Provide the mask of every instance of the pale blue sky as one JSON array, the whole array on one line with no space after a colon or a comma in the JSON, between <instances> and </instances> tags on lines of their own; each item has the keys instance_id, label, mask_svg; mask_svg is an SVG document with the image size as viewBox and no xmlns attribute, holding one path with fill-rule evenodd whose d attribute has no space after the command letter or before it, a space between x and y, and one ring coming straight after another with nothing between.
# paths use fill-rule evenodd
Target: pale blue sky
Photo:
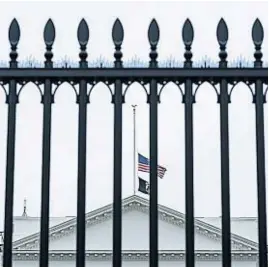
<instances>
[{"instance_id":1,"label":"pale blue sky","mask_svg":"<svg viewBox=\"0 0 269 267\"><path fill-rule=\"evenodd\" d=\"M67 55L77 61L79 50L76 33L80 18L85 18L90 28L90 40L88 46L89 59L95 59L102 55L113 60L114 49L111 38L111 30L116 17L120 19L124 27L123 60L137 55L144 60L148 60L149 47L147 39L147 29L152 18L156 18L160 28L159 58L164 59L172 55L179 60L183 59L184 48L181 38L181 28L187 17L192 21L195 32L193 47L193 60L198 60L206 55L218 61L218 45L216 39L216 26L222 16L229 26L228 59L233 59L241 55L253 60L254 47L251 38L251 26L258 16L264 27L265 36L263 50L265 60L268 56L268 3L255 1L251 2L161 2L157 3L149 2L97 2L57 3L27 3L1 2L0 30L1 40L0 60L8 60L9 46L7 38L9 25L14 16L21 26L21 40L19 44L19 60L24 59L31 55L42 61L44 52L43 28L48 18L52 18L56 29L56 40L53 49L55 61ZM221 216L220 176L219 109L214 91L208 84L204 84L199 90L194 110L194 165L195 187L195 216ZM257 216L255 137L255 115L251 95L246 86L240 84L234 90L230 107L230 146L231 208L232 216ZM70 86L63 84L57 93L53 107L52 134L51 195L51 216L76 215L77 145L77 127L78 107L75 103L75 96ZM31 217L40 215L41 182L41 151L42 107L38 93L33 84L29 84L22 93L17 115L15 190L14 215L21 215L23 208L23 198L27 198L28 213ZM100 84L94 89L88 109L87 180L87 210L112 202L113 168L113 107L106 87ZM184 153L184 107L181 101L179 92L174 85L168 85L163 92L161 105L159 105L159 164L166 166L168 171L163 180L159 180L159 202L182 212L185 210ZM149 152L149 141L148 137L149 125L148 107L142 88L135 83L128 92L123 117L123 198L133 193L132 111L131 104L137 103L137 139L139 151L148 157ZM7 108L4 102L4 94L0 90L0 140L2 149L0 151L0 217L4 210L4 200Z\"/></svg>"}]
</instances>

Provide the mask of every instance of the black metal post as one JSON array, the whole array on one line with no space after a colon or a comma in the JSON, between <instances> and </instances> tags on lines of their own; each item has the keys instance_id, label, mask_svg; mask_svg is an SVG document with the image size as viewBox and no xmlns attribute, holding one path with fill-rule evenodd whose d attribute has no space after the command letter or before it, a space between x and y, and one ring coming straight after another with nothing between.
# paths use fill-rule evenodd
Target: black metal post
<instances>
[{"instance_id":1,"label":"black metal post","mask_svg":"<svg viewBox=\"0 0 269 267\"><path fill-rule=\"evenodd\" d=\"M8 111L8 118L7 141L7 151L6 174L5 202L5 214L4 237L3 265L3 267L12 267L12 246L13 224L13 211L14 189L14 176L15 154L15 141L16 119L16 105L18 102L18 98L16 90L16 81L12 79L9 83L9 93L7 97Z\"/></svg>"},{"instance_id":2,"label":"black metal post","mask_svg":"<svg viewBox=\"0 0 269 267\"><path fill-rule=\"evenodd\" d=\"M158 267L158 178L157 173L158 167L158 116L158 104L157 85L157 81L153 78L150 83L150 93L149 97L150 111L150 227L150 267Z\"/></svg>"},{"instance_id":3,"label":"black metal post","mask_svg":"<svg viewBox=\"0 0 269 267\"><path fill-rule=\"evenodd\" d=\"M50 198L49 200L50 192L50 169L51 147L51 106L53 102L52 87L51 81L46 78L44 86L44 93L42 97L42 102L44 106L43 111L43 134L42 157L42 187L41 214L40 239L40 267L48 267L48 261L49 239L49 204Z\"/></svg>"},{"instance_id":4,"label":"black metal post","mask_svg":"<svg viewBox=\"0 0 269 267\"><path fill-rule=\"evenodd\" d=\"M227 80L222 79L220 85L220 93L219 97L220 109L220 127L221 149L221 192L222 214L222 267L231 267L231 238L230 215L230 194L229 171L229 140L228 117L228 107L229 101Z\"/></svg>"},{"instance_id":5,"label":"black metal post","mask_svg":"<svg viewBox=\"0 0 269 267\"><path fill-rule=\"evenodd\" d=\"M221 193L222 215L222 267L231 267L231 237L230 214L230 181L229 172L229 130L228 123L229 125L228 114L228 105L230 101L228 91L228 85L226 77L220 80L220 93L218 97L218 102L220 105L220 126L221 160ZM224 72L228 65L227 58L226 46L228 39L228 28L226 22L222 19L218 22L217 33L217 39L220 47L219 58L220 58L219 65L219 69Z\"/></svg>"},{"instance_id":6,"label":"black metal post","mask_svg":"<svg viewBox=\"0 0 269 267\"><path fill-rule=\"evenodd\" d=\"M114 176L113 183L114 181L113 204L113 267L121 267L122 265L121 248L122 250L122 105L124 102L124 98L122 90L122 81L119 79L115 79L115 87L114 94L112 97L112 102L114 105L114 167L113 165ZM114 65L115 68L120 69L123 67L122 60L121 60L123 55L121 51L121 47L124 37L124 33L122 25L119 19L116 19L112 31L112 39L114 43L115 47L114 58L115 58Z\"/></svg>"},{"instance_id":7,"label":"black metal post","mask_svg":"<svg viewBox=\"0 0 269 267\"><path fill-rule=\"evenodd\" d=\"M86 166L87 126L87 105L89 102L87 91L87 81L82 78L79 83L79 93L77 96L77 103L79 104L78 133L78 177L77 200L77 231L76 239L77 237L76 248L76 267L85 267L85 218L86 196ZM79 63L80 69L87 69L88 67L86 47L89 39L89 29L86 21L82 19L78 27L77 33L78 41L80 45L80 54L79 52L80 61Z\"/></svg>"},{"instance_id":8,"label":"black metal post","mask_svg":"<svg viewBox=\"0 0 269 267\"><path fill-rule=\"evenodd\" d=\"M77 101L79 105L79 115L78 138L78 177L77 200L77 243L76 266L79 267L85 267L85 209L86 203L85 199L86 191L86 142L87 132L86 128L87 124L87 106L88 102L87 89L87 84L86 80L81 80L79 86L79 93Z\"/></svg>"},{"instance_id":9,"label":"black metal post","mask_svg":"<svg viewBox=\"0 0 269 267\"><path fill-rule=\"evenodd\" d=\"M263 85L262 81L258 79L255 83L255 100L256 122L256 146L257 168L257 179L258 201L258 227L259 249L259 267L268 267L267 236L266 199L266 187L265 164L265 153L264 130L264 108L263 106L264 102L263 89Z\"/></svg>"},{"instance_id":10,"label":"black metal post","mask_svg":"<svg viewBox=\"0 0 269 267\"><path fill-rule=\"evenodd\" d=\"M185 208L186 216L185 231L186 253L186 267L194 267L195 263L194 252L195 237L194 234L194 207L193 184L193 109L194 97L193 95L192 80L188 78L185 82L185 92L183 102L185 105ZM182 31L182 37L185 47L184 58L185 56L184 69L192 69L192 56L191 47L194 37L194 33L191 21L187 19L184 24Z\"/></svg>"},{"instance_id":11,"label":"black metal post","mask_svg":"<svg viewBox=\"0 0 269 267\"><path fill-rule=\"evenodd\" d=\"M121 260L122 238L122 177L122 106L123 102L122 89L122 84L121 80L115 80L115 93L113 97L114 109L114 183L113 206L113 267L121 267L122 263Z\"/></svg>"},{"instance_id":12,"label":"black metal post","mask_svg":"<svg viewBox=\"0 0 269 267\"><path fill-rule=\"evenodd\" d=\"M158 262L158 104L159 100L158 89L158 81L153 77L150 81L150 92L148 98L148 102L150 105L150 111L149 109L150 117L150 179L150 218L149 229L150 233L149 237L150 255L150 267L158 267L159 263ZM158 69L158 63L157 59L158 55L157 50L157 46L159 39L160 33L158 25L155 19L153 19L150 24L148 31L148 37L150 45L150 55L149 69Z\"/></svg>"},{"instance_id":13,"label":"black metal post","mask_svg":"<svg viewBox=\"0 0 269 267\"><path fill-rule=\"evenodd\" d=\"M40 236L40 259L39 263L40 267L48 267L49 263L49 214L50 192L50 169L51 147L51 110L53 101L52 87L52 83L50 79L45 79L44 86L44 92L42 96L43 110L43 123L42 158L42 177L41 200L41 213ZM55 29L52 20L48 20L45 26L43 36L46 47L45 58L45 69L52 69L53 65L52 58L53 58L52 47L55 37Z\"/></svg>"},{"instance_id":14,"label":"black metal post","mask_svg":"<svg viewBox=\"0 0 269 267\"><path fill-rule=\"evenodd\" d=\"M259 250L259 267L268 267L268 258L267 235L267 223L266 200L266 188L265 165L265 152L264 129L264 107L265 99L263 91L263 82L260 78L256 78L255 83L255 93L254 97L256 120L256 147L257 169L257 175L258 217L258 228ZM254 69L259 70L263 67L262 54L261 46L263 42L264 36L264 32L263 27L259 19L256 19L253 25L252 30L252 39L255 45L254 62ZM268 83L268 77L267 80Z\"/></svg>"},{"instance_id":15,"label":"black metal post","mask_svg":"<svg viewBox=\"0 0 269 267\"><path fill-rule=\"evenodd\" d=\"M186 242L186 267L194 267L195 263L194 258L194 243L195 239L194 234L194 207L193 184L193 101L194 103L192 88L192 83L189 78L185 83L185 93L184 97L185 111L185 195L186 221L185 226L186 224L185 232L186 238L185 236Z\"/></svg>"},{"instance_id":16,"label":"black metal post","mask_svg":"<svg viewBox=\"0 0 269 267\"><path fill-rule=\"evenodd\" d=\"M16 104L18 103L17 84L16 80L10 78L9 83L9 90L7 94L6 102L8 105L8 115L7 138L6 172L5 205L4 234L4 240L3 263L3 267L12 267L12 246L13 224L13 212L14 190L14 180L15 158L15 143L16 121ZM9 29L9 41L11 46L10 59L9 65L10 65L9 71L13 70L18 68L17 56L18 58L17 47L20 37L20 30L19 25L16 19L13 19Z\"/></svg>"}]
</instances>

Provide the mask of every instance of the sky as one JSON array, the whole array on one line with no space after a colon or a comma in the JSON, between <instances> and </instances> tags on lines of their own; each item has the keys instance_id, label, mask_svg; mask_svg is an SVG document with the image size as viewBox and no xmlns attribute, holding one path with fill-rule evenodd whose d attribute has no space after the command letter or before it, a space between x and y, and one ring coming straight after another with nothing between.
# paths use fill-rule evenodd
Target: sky
<instances>
[{"instance_id":1,"label":"sky","mask_svg":"<svg viewBox=\"0 0 269 267\"><path fill-rule=\"evenodd\" d=\"M21 37L18 50L20 61L30 56L44 62L43 29L47 20L52 19L56 29L56 39L53 47L54 61L60 60L66 55L74 61L78 60L79 47L76 33L79 22L83 17L87 21L90 31L90 39L87 49L91 61L101 56L113 61L114 48L111 36L111 29L116 18L120 19L124 27L123 60L131 59L135 55L148 62L150 48L147 38L148 25L153 18L157 19L160 29L160 41L158 45L159 60L164 60L172 55L176 60L183 60L184 48L181 35L182 25L188 17L194 26L193 60L198 61L206 55L218 62L219 49L216 38L216 28L219 20L224 17L229 29L229 39L227 47L228 60L235 59L241 55L253 62L254 46L251 39L251 28L257 16L263 24L265 36L263 46L264 60L268 61L268 4L264 2L190 2L96 2L20 2L14 7L14 2L1 2L0 31L0 60L9 61L8 27L13 18L17 18L21 29ZM231 215L238 217L257 217L256 157L255 152L255 111L250 92L245 85L239 84L233 91L232 102L229 106L231 211ZM205 83L199 88L194 109L194 178L195 216L221 216L219 104L216 103L216 95L212 87ZM63 84L57 92L52 112L52 138L50 216L76 215L77 179L77 150L78 108L71 86ZM42 106L39 93L34 84L28 84L22 91L17 109L15 175L14 215L21 215L23 211L23 199L27 198L27 212L29 216L40 216L41 182L42 114ZM87 186L86 191L87 211L112 202L113 195L113 109L108 89L99 83L93 90L88 108L87 129ZM179 91L175 85L169 83L163 90L159 107L158 129L159 137L159 164L168 168L163 180L159 180L159 203L183 212L185 211L184 110ZM149 157L149 109L144 91L140 85L134 83L128 91L123 109L123 198L133 195L133 116L131 104L137 104L137 143L138 151L145 156ZM7 121L7 107L3 93L0 89L0 175L0 218L3 218L4 208ZM265 128L267 137L267 110L265 106ZM142 178L149 179L148 174L141 174ZM148 197L136 191L139 196Z\"/></svg>"}]
</instances>

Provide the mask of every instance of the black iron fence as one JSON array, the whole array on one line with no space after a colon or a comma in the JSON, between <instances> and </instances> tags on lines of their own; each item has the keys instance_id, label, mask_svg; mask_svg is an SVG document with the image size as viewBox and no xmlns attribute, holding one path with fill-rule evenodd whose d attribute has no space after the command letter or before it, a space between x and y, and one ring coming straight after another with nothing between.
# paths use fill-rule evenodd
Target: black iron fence
<instances>
[{"instance_id":1,"label":"black iron fence","mask_svg":"<svg viewBox=\"0 0 269 267\"><path fill-rule=\"evenodd\" d=\"M124 36L124 31L121 23L117 18L112 31L112 37L115 47L114 60L114 67L89 67L87 60L88 55L86 49L89 38L89 30L85 20L81 21L78 28L77 36L80 47L79 59L79 67L55 68L52 60L53 56L52 49L55 37L55 30L52 20L47 21L44 31L44 40L46 47L44 66L39 68L27 67L19 67L17 59L18 55L17 48L20 37L20 28L15 18L10 25L9 34L9 39L11 47L9 67L0 69L0 83L6 94L6 102L8 106L8 124L6 170L4 243L3 256L3 267L12 267L13 196L14 198L14 166L15 154L16 110L21 89L29 82L33 82L39 87L42 98L43 110L42 176L42 186L40 246L40 267L48 267L49 201L51 138L51 113L55 92L52 88L55 83L58 87L62 82L69 82L72 86L79 85L79 89L76 93L79 112L78 135L78 167L76 267L85 267L85 193L86 171L86 133L87 109L91 90L98 81L104 82L110 89L114 111L114 165L113 220L113 267L121 267L122 227L122 108L126 91L130 84L135 81L149 86L148 99L150 118L150 223L149 229L150 247L150 267L158 267L158 213L157 209L158 191L157 167L158 159L158 133L157 129L158 107L161 92L158 87L172 81L178 86L181 91L185 108L185 147L186 211L186 267L194 267L194 247L193 170L193 106L197 89L205 81L209 82L215 89L220 107L221 175L222 233L222 267L231 267L230 185L229 178L229 145L228 116L231 90L227 90L229 85L235 86L238 82L245 82L252 94L256 117L256 147L257 169L258 203L259 267L268 267L267 248L265 169L264 114L264 104L266 100L268 72L267 68L263 67L261 47L264 38L263 27L257 18L252 29L252 37L255 48L253 67L228 67L226 47L228 39L228 27L222 18L217 27L217 39L220 49L218 67L201 68L193 67L191 47L194 37L194 32L191 22L187 19L183 26L182 37L185 47L184 56L185 60L182 67L158 67L158 58L157 47L159 39L159 28L157 22L153 19L149 27L148 36L150 46L149 63L147 67L127 68L123 65L121 47ZM114 90L109 87L114 86Z\"/></svg>"}]
</instances>

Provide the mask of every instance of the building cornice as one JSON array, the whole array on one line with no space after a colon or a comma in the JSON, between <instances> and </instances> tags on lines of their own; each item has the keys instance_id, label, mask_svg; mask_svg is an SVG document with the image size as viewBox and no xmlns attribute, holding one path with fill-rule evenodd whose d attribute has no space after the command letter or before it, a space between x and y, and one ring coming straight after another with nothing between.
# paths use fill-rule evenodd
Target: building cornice
<instances>
[{"instance_id":1,"label":"building cornice","mask_svg":"<svg viewBox=\"0 0 269 267\"><path fill-rule=\"evenodd\" d=\"M185 261L185 250L160 250L159 253L159 261ZM76 251L72 250L54 250L49 252L49 259L53 261L74 261L76 257ZM122 251L122 259L125 261L148 261L149 257L149 251L141 250L130 250L126 251ZM210 251L202 250L198 251L198 249L195 253L195 259L198 261L221 261L222 257L222 253L220 250ZM112 260L112 252L108 250L100 250L96 251L85 251L85 257L87 261L108 261ZM39 250L30 250L28 251L13 251L13 260L20 261L35 261L39 260ZM232 253L232 261L256 261L258 258L258 253L256 252L237 251Z\"/></svg>"}]
</instances>

